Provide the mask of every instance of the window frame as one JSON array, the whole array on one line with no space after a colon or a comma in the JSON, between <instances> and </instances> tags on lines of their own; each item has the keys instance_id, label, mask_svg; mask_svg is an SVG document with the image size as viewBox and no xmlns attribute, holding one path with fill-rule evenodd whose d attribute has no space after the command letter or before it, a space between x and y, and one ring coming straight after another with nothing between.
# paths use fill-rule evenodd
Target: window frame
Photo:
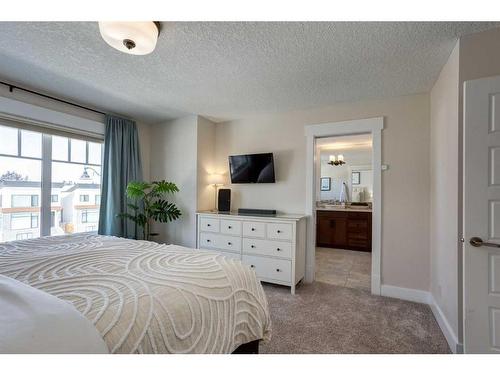
<instances>
[{"instance_id":1,"label":"window frame","mask_svg":"<svg viewBox=\"0 0 500 375\"><path fill-rule=\"evenodd\" d=\"M92 137L87 137L75 133L73 137L70 132L63 135L47 132L43 128L34 130L10 125L3 123L0 118L0 126L17 130L17 153L5 154L0 152L1 157L41 161L41 180L40 193L37 197L31 199L31 207L39 207L40 209L36 219L29 219L32 226L35 221L38 229L39 227L39 236L47 236L51 235L51 206L53 202L51 197L52 183L52 162L67 163L86 166L97 167L102 169L102 158L104 151L104 140L97 139ZM22 156L22 131L33 132L41 134L41 157ZM68 143L68 160L52 159L52 137L54 136L66 138ZM79 162L71 161L71 139L77 139L86 142L85 147L85 162ZM89 163L89 143L101 144L101 164ZM36 229L34 228L25 228L28 229ZM88 201L90 203L90 196ZM36 206L32 205L36 203Z\"/></svg>"},{"instance_id":2,"label":"window frame","mask_svg":"<svg viewBox=\"0 0 500 375\"><path fill-rule=\"evenodd\" d=\"M10 221L9 226L10 230L20 230L33 229L37 229L41 226L39 226L40 221L39 218L39 213L27 212L20 212L18 213L14 212L10 214ZM13 228L12 226L12 222L14 218L24 217L29 217L29 226L27 227L17 228ZM34 221L36 222L36 226L33 226Z\"/></svg>"},{"instance_id":3,"label":"window frame","mask_svg":"<svg viewBox=\"0 0 500 375\"><path fill-rule=\"evenodd\" d=\"M24 208L39 207L39 195L37 194L12 194L11 197L11 207L14 208ZM14 199L18 197L29 197L30 204L29 206L23 205L19 206L19 205L14 204Z\"/></svg>"}]
</instances>

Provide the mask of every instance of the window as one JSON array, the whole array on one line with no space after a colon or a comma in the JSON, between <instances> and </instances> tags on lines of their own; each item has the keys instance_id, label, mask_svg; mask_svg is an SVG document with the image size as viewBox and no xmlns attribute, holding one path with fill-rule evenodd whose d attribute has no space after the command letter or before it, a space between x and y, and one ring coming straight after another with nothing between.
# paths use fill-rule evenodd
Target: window
<instances>
[{"instance_id":1,"label":"window","mask_svg":"<svg viewBox=\"0 0 500 375\"><path fill-rule=\"evenodd\" d=\"M95 195L95 205L100 205L101 197L101 195Z\"/></svg>"},{"instance_id":2,"label":"window","mask_svg":"<svg viewBox=\"0 0 500 375\"><path fill-rule=\"evenodd\" d=\"M11 207L16 208L37 207L38 207L39 199L38 195L12 195L11 200Z\"/></svg>"},{"instance_id":3,"label":"window","mask_svg":"<svg viewBox=\"0 0 500 375\"><path fill-rule=\"evenodd\" d=\"M89 195L80 195L80 202L89 202Z\"/></svg>"},{"instance_id":4,"label":"window","mask_svg":"<svg viewBox=\"0 0 500 375\"><path fill-rule=\"evenodd\" d=\"M84 232L98 222L98 209L88 213L86 219L93 225L81 225L80 211L76 207L82 194L81 202L88 204L96 199L96 206L99 205L97 197L100 193L102 143L67 137L56 136L5 126L0 123L0 194L4 198L0 202L0 212L2 211L4 225L0 225L0 242L28 238L35 238L41 235L57 235L76 232ZM47 182L42 195L42 163L51 163L52 174ZM52 161L48 160L42 148L42 140L51 145ZM45 218L41 216L41 210L51 210L49 223L42 225ZM5 208L15 208L14 212L5 213Z\"/></svg>"},{"instance_id":5,"label":"window","mask_svg":"<svg viewBox=\"0 0 500 375\"><path fill-rule=\"evenodd\" d=\"M94 210L82 210L81 213L81 222L84 223L94 223L98 222L99 215L98 211Z\"/></svg>"},{"instance_id":6,"label":"window","mask_svg":"<svg viewBox=\"0 0 500 375\"><path fill-rule=\"evenodd\" d=\"M16 240L22 240L29 239L33 238L33 237L32 233L20 233L16 234Z\"/></svg>"},{"instance_id":7,"label":"window","mask_svg":"<svg viewBox=\"0 0 500 375\"><path fill-rule=\"evenodd\" d=\"M38 228L38 214L29 213L25 213L21 212L22 213L11 213L11 230Z\"/></svg>"}]
</instances>

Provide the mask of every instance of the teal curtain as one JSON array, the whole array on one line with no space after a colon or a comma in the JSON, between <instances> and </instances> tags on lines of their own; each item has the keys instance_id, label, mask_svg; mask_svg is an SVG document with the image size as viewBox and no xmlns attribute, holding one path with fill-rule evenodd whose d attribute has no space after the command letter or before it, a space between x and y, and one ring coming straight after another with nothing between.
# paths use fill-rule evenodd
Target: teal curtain
<instances>
[{"instance_id":1,"label":"teal curtain","mask_svg":"<svg viewBox=\"0 0 500 375\"><path fill-rule=\"evenodd\" d=\"M130 238L137 238L138 232L137 226L129 220L116 216L121 213L129 212L127 205L126 188L129 181L142 181L142 171L140 157L139 142L136 123L133 121L106 115L106 123L104 148L101 201L98 234L109 235Z\"/></svg>"}]
</instances>

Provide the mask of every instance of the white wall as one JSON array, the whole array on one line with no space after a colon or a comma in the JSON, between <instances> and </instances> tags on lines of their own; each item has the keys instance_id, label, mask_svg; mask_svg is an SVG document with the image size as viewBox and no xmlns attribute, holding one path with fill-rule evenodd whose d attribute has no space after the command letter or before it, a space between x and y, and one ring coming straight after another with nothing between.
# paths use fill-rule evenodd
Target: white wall
<instances>
[{"instance_id":1,"label":"white wall","mask_svg":"<svg viewBox=\"0 0 500 375\"><path fill-rule=\"evenodd\" d=\"M177 204L182 213L181 219L168 223L155 223L154 231L159 233L158 241L177 244L192 247L196 246L196 230L197 186L197 116L189 116L151 126L151 167L150 171L152 180L165 180L176 183L181 191L168 199Z\"/></svg>"},{"instance_id":2,"label":"white wall","mask_svg":"<svg viewBox=\"0 0 500 375\"><path fill-rule=\"evenodd\" d=\"M165 224L158 223L154 224L154 230L160 234L158 240L162 242L176 244L189 247L196 247L196 210L214 209L214 193L213 186L208 185L207 176L214 172L215 136L215 124L206 119L199 116L189 116L151 126L150 142L151 156L151 180L166 180L176 183L180 190L170 199L177 204L182 213L181 219Z\"/></svg>"},{"instance_id":3,"label":"white wall","mask_svg":"<svg viewBox=\"0 0 500 375\"><path fill-rule=\"evenodd\" d=\"M431 292L437 305L443 313L458 341L459 327L458 302L459 290L458 259L459 255L457 247L459 237L458 226L458 160L459 140L458 136L459 96L459 43L457 43L446 64L443 68L430 94L431 109L430 114L431 139L430 148L430 197L431 201L430 214L431 285Z\"/></svg>"},{"instance_id":4,"label":"white wall","mask_svg":"<svg viewBox=\"0 0 500 375\"><path fill-rule=\"evenodd\" d=\"M215 199L215 190L214 186L209 184L208 177L211 174L217 173L215 166L215 144L216 124L204 118L199 116L198 120L197 137L198 141L197 154L197 171L198 175L197 194L197 210L210 210L216 208Z\"/></svg>"},{"instance_id":5,"label":"white wall","mask_svg":"<svg viewBox=\"0 0 500 375\"><path fill-rule=\"evenodd\" d=\"M382 283L413 289L429 290L429 136L429 95L422 94L401 97L352 103L344 103L324 108L299 111L253 115L246 118L216 125L216 162L219 169L228 171L228 155L262 152L274 152L277 183L257 185L230 185L233 195L233 207L271 208L290 213L305 213L305 143L304 125L384 116L385 126L382 135L382 151L383 163L389 164L389 169L382 174L383 218L382 249Z\"/></svg>"}]
</instances>

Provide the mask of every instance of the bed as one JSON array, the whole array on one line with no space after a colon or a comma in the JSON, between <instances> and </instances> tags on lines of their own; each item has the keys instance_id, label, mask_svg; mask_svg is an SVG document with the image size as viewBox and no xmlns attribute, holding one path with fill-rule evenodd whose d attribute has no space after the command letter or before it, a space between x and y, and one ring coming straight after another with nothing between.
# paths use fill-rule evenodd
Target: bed
<instances>
[{"instance_id":1,"label":"bed","mask_svg":"<svg viewBox=\"0 0 500 375\"><path fill-rule=\"evenodd\" d=\"M184 247L98 235L76 234L69 236L47 237L29 240L0 243L0 274L69 303L91 323L105 343L109 353L222 353L245 352L248 347L254 353L257 341L270 339L271 323L266 297L254 271L239 262L208 251L196 250Z\"/></svg>"}]
</instances>

